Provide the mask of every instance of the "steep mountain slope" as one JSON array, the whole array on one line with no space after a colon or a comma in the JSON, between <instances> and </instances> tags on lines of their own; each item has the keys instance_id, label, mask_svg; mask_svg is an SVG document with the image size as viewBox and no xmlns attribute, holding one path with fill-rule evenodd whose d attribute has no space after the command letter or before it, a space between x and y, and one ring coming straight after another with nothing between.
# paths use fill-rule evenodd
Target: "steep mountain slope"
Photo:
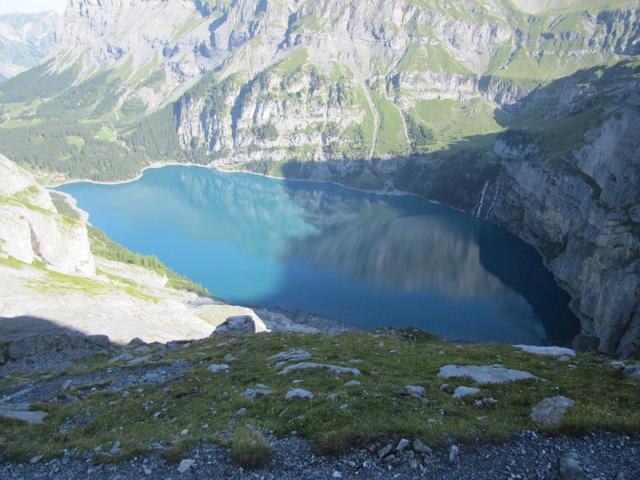
<instances>
[{"instance_id":1,"label":"steep mountain slope","mask_svg":"<svg viewBox=\"0 0 640 480\"><path fill-rule=\"evenodd\" d=\"M424 0L357 2L346 0L225 0L115 1L72 0L57 33L50 61L0 85L0 144L15 160L55 176L108 180L131 177L148 162L167 160L191 161L285 176L336 180L360 187L411 191L497 221L539 248L561 284L571 292L586 334L599 336L602 351L628 353L638 349L638 270L637 165L632 131L637 113L637 56L640 51L639 4L623 0L583 0L552 2L544 0L436 1ZM602 293L604 282L614 282L625 286Z\"/></svg>"},{"instance_id":2,"label":"steep mountain slope","mask_svg":"<svg viewBox=\"0 0 640 480\"><path fill-rule=\"evenodd\" d=\"M9 78L38 64L46 57L53 43L55 29L61 17L55 12L42 12L33 14L10 14L0 15L0 80Z\"/></svg>"}]
</instances>

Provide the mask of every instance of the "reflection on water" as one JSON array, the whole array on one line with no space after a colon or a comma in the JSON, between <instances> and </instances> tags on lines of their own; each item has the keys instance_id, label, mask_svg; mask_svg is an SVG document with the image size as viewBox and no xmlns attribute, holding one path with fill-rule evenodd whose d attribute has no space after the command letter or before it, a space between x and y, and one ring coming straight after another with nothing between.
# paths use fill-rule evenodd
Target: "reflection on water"
<instances>
[{"instance_id":1,"label":"reflection on water","mask_svg":"<svg viewBox=\"0 0 640 480\"><path fill-rule=\"evenodd\" d=\"M174 269L206 285L215 294L233 302L300 309L322 313L362 326L415 326L454 338L539 343L568 341L577 330L577 321L567 308L568 296L556 286L535 251L500 229L472 217L414 197L381 196L348 190L334 185L280 181L244 174L225 174L201 168L171 167L147 171L140 181L114 186L75 184L61 188L77 197L80 205L91 213L91 221L129 248L155 254Z\"/></svg>"}]
</instances>

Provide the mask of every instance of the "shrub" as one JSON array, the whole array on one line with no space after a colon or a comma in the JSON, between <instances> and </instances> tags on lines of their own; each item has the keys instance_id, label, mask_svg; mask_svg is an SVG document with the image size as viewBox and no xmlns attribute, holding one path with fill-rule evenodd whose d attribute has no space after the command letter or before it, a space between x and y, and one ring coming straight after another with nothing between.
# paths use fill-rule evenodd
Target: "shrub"
<instances>
[{"instance_id":1,"label":"shrub","mask_svg":"<svg viewBox=\"0 0 640 480\"><path fill-rule=\"evenodd\" d=\"M256 468L265 464L272 458L272 449L262 434L258 431L244 427L238 427L234 432L230 444L230 451L233 462L244 468L251 469Z\"/></svg>"}]
</instances>

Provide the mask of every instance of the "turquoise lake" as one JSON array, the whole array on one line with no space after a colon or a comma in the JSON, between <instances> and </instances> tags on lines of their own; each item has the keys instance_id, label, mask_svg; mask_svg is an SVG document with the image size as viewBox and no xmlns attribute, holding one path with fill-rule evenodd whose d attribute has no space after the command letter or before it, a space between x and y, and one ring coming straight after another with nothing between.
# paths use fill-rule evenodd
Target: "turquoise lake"
<instances>
[{"instance_id":1,"label":"turquoise lake","mask_svg":"<svg viewBox=\"0 0 640 480\"><path fill-rule=\"evenodd\" d=\"M147 170L138 181L115 185L73 183L59 188L77 198L79 206L90 213L90 223L106 231L112 239L137 252L156 255L172 269L206 286L214 296L235 304L295 309L322 314L363 328L414 326L452 339L537 344L568 343L579 330L578 321L568 308L569 296L557 286L536 251L502 229L471 216L413 196L394 196L363 193L331 184L270 179L250 174L224 173L200 167L174 166Z\"/></svg>"}]
</instances>

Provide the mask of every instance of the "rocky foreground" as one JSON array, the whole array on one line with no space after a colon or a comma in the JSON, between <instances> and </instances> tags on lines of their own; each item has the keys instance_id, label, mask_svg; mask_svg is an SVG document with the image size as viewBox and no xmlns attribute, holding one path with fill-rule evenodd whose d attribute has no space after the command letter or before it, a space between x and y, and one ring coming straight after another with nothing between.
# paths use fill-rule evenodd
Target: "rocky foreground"
<instances>
[{"instance_id":1,"label":"rocky foreground","mask_svg":"<svg viewBox=\"0 0 640 480\"><path fill-rule=\"evenodd\" d=\"M38 336L2 344L0 359L0 478L88 478L405 478L472 479L485 478L635 479L640 477L640 363L619 362L558 347L452 344L415 330L339 334L271 333L253 334L255 326L249 317L229 319L207 340L147 344L138 339L123 347L111 344L106 337L69 334Z\"/></svg>"}]
</instances>

